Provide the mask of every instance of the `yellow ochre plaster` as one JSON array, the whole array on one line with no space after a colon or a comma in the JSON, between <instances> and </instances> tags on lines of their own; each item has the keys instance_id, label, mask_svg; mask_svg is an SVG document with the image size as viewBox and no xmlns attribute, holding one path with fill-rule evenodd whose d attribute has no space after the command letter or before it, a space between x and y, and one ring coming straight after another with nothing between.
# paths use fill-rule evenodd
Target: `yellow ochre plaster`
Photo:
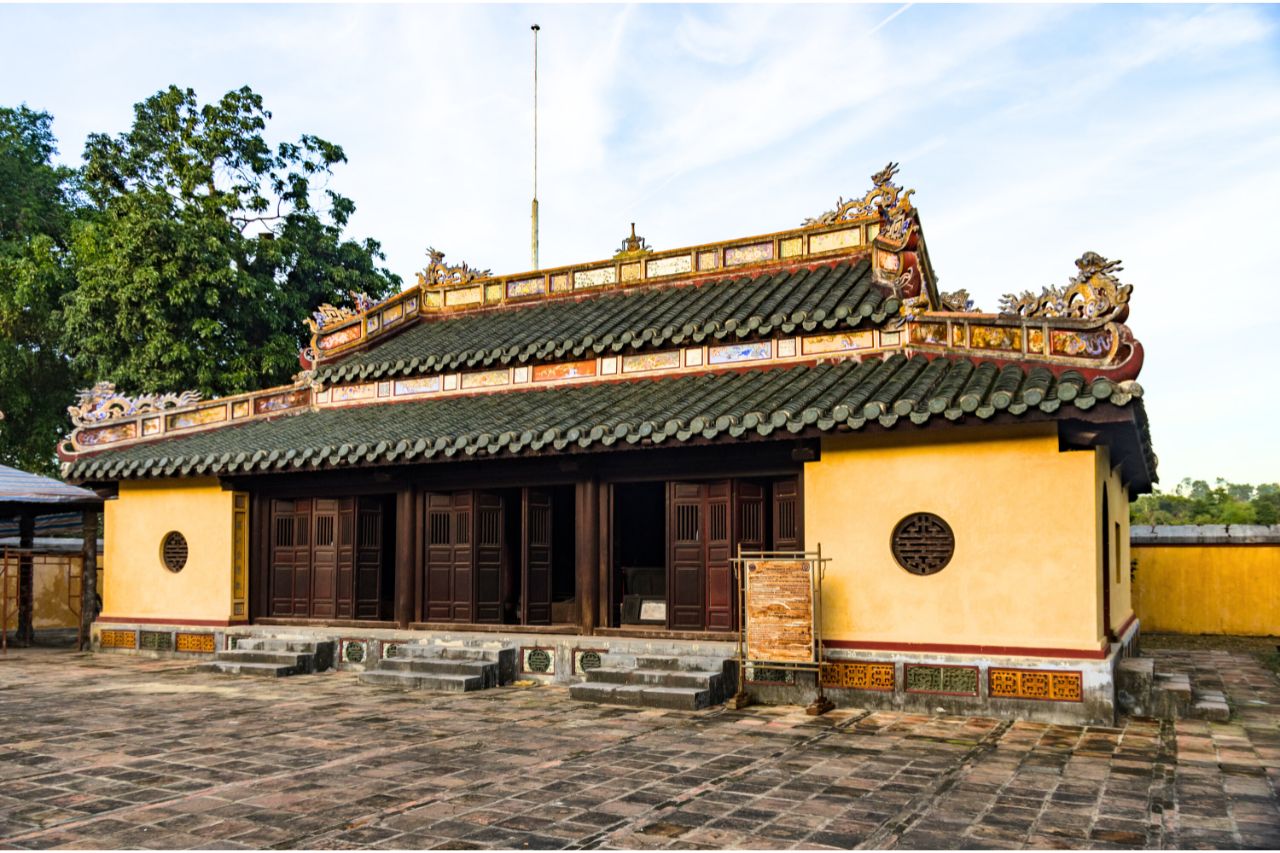
<instances>
[{"instance_id":1,"label":"yellow ochre plaster","mask_svg":"<svg viewBox=\"0 0 1280 853\"><path fill-rule=\"evenodd\" d=\"M971 645L1098 651L1101 643L1100 502L1104 464L1093 450L1061 452L1054 424L1033 424L920 435L824 437L819 461L804 466L806 547L820 546L831 559L824 582L823 631L825 639L875 643ZM955 556L940 573L916 576L897 565L890 548L891 532L904 515L924 511L935 513L947 521L955 534Z\"/></svg>"},{"instance_id":2,"label":"yellow ochre plaster","mask_svg":"<svg viewBox=\"0 0 1280 853\"><path fill-rule=\"evenodd\" d=\"M1215 545L1135 546L1132 551L1137 564L1135 604L1144 631L1265 636L1280 636L1280 545Z\"/></svg>"},{"instance_id":3,"label":"yellow ochre plaster","mask_svg":"<svg viewBox=\"0 0 1280 853\"><path fill-rule=\"evenodd\" d=\"M216 477L145 482L120 482L118 498L105 502L105 558L110 570L106 572L102 616L119 619L160 619L178 621L227 621L231 619L233 548L233 492L222 489ZM177 573L166 568L161 559L161 542L169 531L178 531L187 539L188 557L185 567Z\"/></svg>"}]
</instances>

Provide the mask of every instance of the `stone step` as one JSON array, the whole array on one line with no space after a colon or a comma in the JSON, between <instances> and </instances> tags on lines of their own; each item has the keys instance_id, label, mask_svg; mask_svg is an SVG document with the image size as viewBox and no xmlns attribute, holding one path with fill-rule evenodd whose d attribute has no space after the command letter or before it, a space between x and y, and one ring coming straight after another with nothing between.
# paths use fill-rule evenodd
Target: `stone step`
<instances>
[{"instance_id":1,"label":"stone step","mask_svg":"<svg viewBox=\"0 0 1280 853\"><path fill-rule=\"evenodd\" d=\"M491 649L448 646L429 644L412 644L397 646L395 659L411 658L416 659L441 659L455 661L497 662L501 649Z\"/></svg>"},{"instance_id":2,"label":"stone step","mask_svg":"<svg viewBox=\"0 0 1280 853\"><path fill-rule=\"evenodd\" d=\"M362 683L405 690L428 690L446 692L468 692L486 688L485 679L481 676L453 674L439 674L431 675L417 672L391 671L379 669L360 673L358 679Z\"/></svg>"},{"instance_id":3,"label":"stone step","mask_svg":"<svg viewBox=\"0 0 1280 853\"><path fill-rule=\"evenodd\" d=\"M648 670L673 670L703 672L720 672L723 667L723 659L701 656L656 656L636 655L634 668Z\"/></svg>"},{"instance_id":4,"label":"stone step","mask_svg":"<svg viewBox=\"0 0 1280 853\"><path fill-rule=\"evenodd\" d=\"M1120 660L1117 667L1115 685L1117 705L1122 712L1139 717L1152 717L1152 691L1154 679L1153 658L1131 657Z\"/></svg>"},{"instance_id":5,"label":"stone step","mask_svg":"<svg viewBox=\"0 0 1280 853\"><path fill-rule=\"evenodd\" d=\"M498 664L480 661L458 661L443 659L421 658L398 659L398 658L382 660L374 671L393 672L403 674L414 674L426 676L445 675L471 676L480 678L486 687L498 686Z\"/></svg>"},{"instance_id":6,"label":"stone step","mask_svg":"<svg viewBox=\"0 0 1280 853\"><path fill-rule=\"evenodd\" d=\"M312 654L297 652L283 652L248 650L238 648L217 653L216 658L219 662L236 663L261 663L305 667L311 662Z\"/></svg>"},{"instance_id":7,"label":"stone step","mask_svg":"<svg viewBox=\"0 0 1280 853\"><path fill-rule=\"evenodd\" d=\"M688 687L673 687L597 682L584 682L570 686L570 695L574 700L611 704L680 710L699 710L713 705L711 689Z\"/></svg>"},{"instance_id":8,"label":"stone step","mask_svg":"<svg viewBox=\"0 0 1280 853\"><path fill-rule=\"evenodd\" d=\"M585 675L588 682L698 688L703 689L717 690L722 677L721 673L697 671L664 669L634 669L623 667L602 667L586 671Z\"/></svg>"},{"instance_id":9,"label":"stone step","mask_svg":"<svg viewBox=\"0 0 1280 853\"><path fill-rule=\"evenodd\" d=\"M242 662L225 661L216 659L197 667L198 671L218 673L229 675L275 678L291 676L302 673L296 666L268 663Z\"/></svg>"},{"instance_id":10,"label":"stone step","mask_svg":"<svg viewBox=\"0 0 1280 853\"><path fill-rule=\"evenodd\" d=\"M1191 712L1193 695L1189 676L1182 673L1158 673L1154 674L1152 686L1152 716L1161 719L1177 720L1191 717Z\"/></svg>"},{"instance_id":11,"label":"stone step","mask_svg":"<svg viewBox=\"0 0 1280 853\"><path fill-rule=\"evenodd\" d=\"M314 654L317 650L317 642L298 638L256 637L237 637L234 650L300 653Z\"/></svg>"},{"instance_id":12,"label":"stone step","mask_svg":"<svg viewBox=\"0 0 1280 853\"><path fill-rule=\"evenodd\" d=\"M1219 690L1195 690L1190 714L1192 718L1216 722L1225 722L1229 721L1231 714L1229 705L1224 694Z\"/></svg>"}]
</instances>

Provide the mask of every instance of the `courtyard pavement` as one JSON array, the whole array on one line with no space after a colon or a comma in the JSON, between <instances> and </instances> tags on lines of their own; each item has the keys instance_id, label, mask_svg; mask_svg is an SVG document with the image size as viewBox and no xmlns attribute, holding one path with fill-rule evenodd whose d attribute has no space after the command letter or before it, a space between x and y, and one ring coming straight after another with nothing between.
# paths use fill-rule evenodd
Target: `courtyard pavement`
<instances>
[{"instance_id":1,"label":"courtyard pavement","mask_svg":"<svg viewBox=\"0 0 1280 853\"><path fill-rule=\"evenodd\" d=\"M813 719L794 706L685 713L577 704L559 687L513 687L460 695L396 692L363 686L348 672L265 681L195 673L189 662L12 648L0 664L0 848L877 848L1280 847L1280 681L1249 654L1208 651L1155 653L1225 690L1235 710L1231 723L1127 721L1117 729L844 709Z\"/></svg>"}]
</instances>

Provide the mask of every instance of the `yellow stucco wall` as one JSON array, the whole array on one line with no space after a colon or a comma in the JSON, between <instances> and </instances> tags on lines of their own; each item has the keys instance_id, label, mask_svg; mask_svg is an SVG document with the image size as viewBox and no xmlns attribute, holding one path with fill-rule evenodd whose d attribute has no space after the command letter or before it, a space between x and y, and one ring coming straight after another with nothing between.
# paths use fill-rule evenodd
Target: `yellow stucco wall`
<instances>
[{"instance_id":1,"label":"yellow stucco wall","mask_svg":"<svg viewBox=\"0 0 1280 853\"><path fill-rule=\"evenodd\" d=\"M1132 550L1136 561L1135 606L1144 631L1271 636L1280 636L1280 545L1225 545L1134 546Z\"/></svg>"},{"instance_id":2,"label":"yellow stucco wall","mask_svg":"<svg viewBox=\"0 0 1280 853\"><path fill-rule=\"evenodd\" d=\"M1132 602L1132 581L1130 576L1129 513L1129 497L1118 471L1111 470L1111 461L1108 447L1099 447L1096 453L1098 490L1098 520L1108 526L1106 569L1110 595L1110 626L1113 632L1119 633L1134 613ZM1102 595L1103 541L1101 527L1098 529L1098 596ZM1107 494L1107 520L1101 518L1103 489ZM1101 627L1101 607L1098 613Z\"/></svg>"},{"instance_id":3,"label":"yellow stucco wall","mask_svg":"<svg viewBox=\"0 0 1280 853\"><path fill-rule=\"evenodd\" d=\"M103 598L103 617L226 621L230 619L233 554L233 492L223 490L215 478L120 483L118 498L105 502L105 555L110 571L106 573ZM163 536L176 529L188 540L188 564L179 572L171 572L162 564L160 552Z\"/></svg>"},{"instance_id":4,"label":"yellow stucco wall","mask_svg":"<svg viewBox=\"0 0 1280 853\"><path fill-rule=\"evenodd\" d=\"M909 435L846 436L823 439L821 459L804 467L806 547L820 546L832 559L824 584L824 635L827 639L869 642L996 646L1097 651L1102 641L1099 507L1101 500L1100 472L1108 471L1095 450L1060 452L1054 424ZM940 573L922 577L907 572L896 563L889 547L892 530L905 515L921 511L937 513L951 525L956 541L954 558Z\"/></svg>"}]
</instances>

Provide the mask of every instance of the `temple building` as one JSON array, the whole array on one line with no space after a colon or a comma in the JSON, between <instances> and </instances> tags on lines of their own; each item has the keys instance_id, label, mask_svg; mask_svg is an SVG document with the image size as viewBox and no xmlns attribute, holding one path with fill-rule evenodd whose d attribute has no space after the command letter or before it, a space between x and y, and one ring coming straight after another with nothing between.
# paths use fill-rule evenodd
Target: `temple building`
<instances>
[{"instance_id":1,"label":"temple building","mask_svg":"<svg viewBox=\"0 0 1280 853\"><path fill-rule=\"evenodd\" d=\"M93 630L98 648L210 655L248 637L307 635L336 641L338 666L367 667L419 638L508 642L525 674L576 682L609 654L730 654L742 618L731 560L739 550L821 550L830 559L822 585L822 683L839 704L969 710L1064 720L1111 721L1114 667L1136 642L1128 556L1128 502L1157 478L1138 377L1144 353L1126 325L1131 287L1118 281L1119 263L1085 252L1061 286L1005 297L997 313L976 311L965 292L940 293L917 211L890 163L867 192L792 230L672 250L652 249L633 231L612 259L503 276L446 261L437 251L415 286L376 304L356 293L352 307L321 306L293 384L207 401L192 393L128 398L103 382L71 408L75 429L59 450L68 480L115 494L105 505L105 607ZM762 670L741 675L780 702L804 690L804 678Z\"/></svg>"}]
</instances>

